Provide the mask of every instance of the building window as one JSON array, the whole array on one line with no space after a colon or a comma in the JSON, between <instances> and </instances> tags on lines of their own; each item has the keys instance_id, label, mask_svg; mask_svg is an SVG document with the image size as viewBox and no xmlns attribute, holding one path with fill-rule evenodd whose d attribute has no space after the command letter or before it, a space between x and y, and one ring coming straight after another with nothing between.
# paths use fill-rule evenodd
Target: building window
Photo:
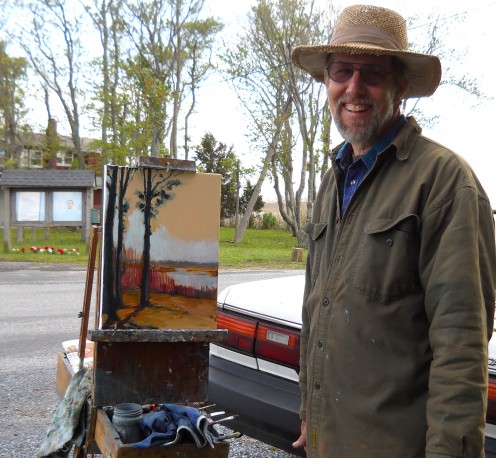
<instances>
[{"instance_id":1,"label":"building window","mask_svg":"<svg viewBox=\"0 0 496 458\"><path fill-rule=\"evenodd\" d=\"M30 151L30 168L41 168L43 165L43 153L40 151Z\"/></svg>"},{"instance_id":2,"label":"building window","mask_svg":"<svg viewBox=\"0 0 496 458\"><path fill-rule=\"evenodd\" d=\"M75 157L75 153L73 151L67 150L69 151L57 152L57 166L66 167L71 167L74 161Z\"/></svg>"},{"instance_id":3,"label":"building window","mask_svg":"<svg viewBox=\"0 0 496 458\"><path fill-rule=\"evenodd\" d=\"M24 150L21 152L20 159L20 166L24 168L28 168L29 166L29 150Z\"/></svg>"},{"instance_id":4,"label":"building window","mask_svg":"<svg viewBox=\"0 0 496 458\"><path fill-rule=\"evenodd\" d=\"M22 151L20 157L20 166L24 168L41 168L43 165L43 153L40 151L36 151L28 149Z\"/></svg>"}]
</instances>

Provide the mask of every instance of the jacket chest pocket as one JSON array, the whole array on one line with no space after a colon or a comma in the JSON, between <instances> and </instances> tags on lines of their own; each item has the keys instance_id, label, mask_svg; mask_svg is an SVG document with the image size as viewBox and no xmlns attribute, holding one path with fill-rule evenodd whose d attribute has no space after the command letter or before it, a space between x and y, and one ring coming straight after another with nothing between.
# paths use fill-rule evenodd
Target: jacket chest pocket
<instances>
[{"instance_id":1,"label":"jacket chest pocket","mask_svg":"<svg viewBox=\"0 0 496 458\"><path fill-rule=\"evenodd\" d=\"M360 293L382 302L389 302L420 291L421 287L418 273L419 251L420 246L419 233L419 219L417 215L409 214L400 216L394 219L382 219L371 221L365 225L360 241L359 250L353 265L351 279L352 284Z\"/></svg>"}]
</instances>

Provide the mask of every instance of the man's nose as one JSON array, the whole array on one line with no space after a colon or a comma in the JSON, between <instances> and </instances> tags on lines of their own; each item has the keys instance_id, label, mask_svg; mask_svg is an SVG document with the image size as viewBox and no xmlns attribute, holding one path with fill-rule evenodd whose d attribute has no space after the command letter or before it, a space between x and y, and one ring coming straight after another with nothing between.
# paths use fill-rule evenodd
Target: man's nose
<instances>
[{"instance_id":1,"label":"man's nose","mask_svg":"<svg viewBox=\"0 0 496 458\"><path fill-rule=\"evenodd\" d=\"M346 92L349 94L362 94L364 93L366 89L366 85L361 78L360 72L358 69L354 69L353 75L351 77L347 82L347 87Z\"/></svg>"}]
</instances>

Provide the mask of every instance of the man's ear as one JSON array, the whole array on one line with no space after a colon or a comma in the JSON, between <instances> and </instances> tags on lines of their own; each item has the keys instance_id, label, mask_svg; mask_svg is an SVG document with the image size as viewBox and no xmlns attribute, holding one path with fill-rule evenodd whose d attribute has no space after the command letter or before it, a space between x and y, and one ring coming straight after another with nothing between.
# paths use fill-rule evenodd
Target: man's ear
<instances>
[{"instance_id":1,"label":"man's ear","mask_svg":"<svg viewBox=\"0 0 496 458\"><path fill-rule=\"evenodd\" d=\"M409 81L408 79L404 79L401 83L399 87L397 92L397 96L395 100L397 102L401 102L406 92L409 85Z\"/></svg>"}]
</instances>

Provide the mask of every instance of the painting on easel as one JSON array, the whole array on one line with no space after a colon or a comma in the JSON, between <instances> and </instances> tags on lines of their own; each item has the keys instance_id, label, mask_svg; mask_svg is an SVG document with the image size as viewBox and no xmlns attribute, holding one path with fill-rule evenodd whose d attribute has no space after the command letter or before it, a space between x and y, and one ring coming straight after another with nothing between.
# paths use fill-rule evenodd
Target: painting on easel
<instances>
[{"instance_id":1,"label":"painting on easel","mask_svg":"<svg viewBox=\"0 0 496 458\"><path fill-rule=\"evenodd\" d=\"M161 168L107 166L105 170L104 211L100 299L100 329L216 329L216 305L218 270L219 220L220 210L220 176Z\"/></svg>"}]
</instances>

